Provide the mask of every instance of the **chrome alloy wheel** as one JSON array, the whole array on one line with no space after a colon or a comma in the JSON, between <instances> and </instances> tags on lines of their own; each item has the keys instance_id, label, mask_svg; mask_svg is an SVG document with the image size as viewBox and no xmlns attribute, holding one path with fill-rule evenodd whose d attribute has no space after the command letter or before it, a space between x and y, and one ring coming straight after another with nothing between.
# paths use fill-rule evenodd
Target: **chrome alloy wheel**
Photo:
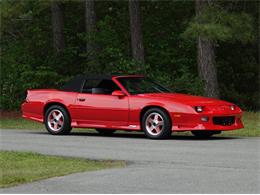
<instances>
[{"instance_id":1,"label":"chrome alloy wheel","mask_svg":"<svg viewBox=\"0 0 260 195\"><path fill-rule=\"evenodd\" d=\"M149 134L154 135L155 135L155 136L160 134L164 127L164 121L163 117L158 113L154 112L150 114L149 114L145 121L146 129L147 130Z\"/></svg>"},{"instance_id":2,"label":"chrome alloy wheel","mask_svg":"<svg viewBox=\"0 0 260 195\"><path fill-rule=\"evenodd\" d=\"M64 122L64 116L60 110L56 109L53 110L49 113L47 118L48 120L48 124L49 128L53 131L57 131L61 130L62 126L63 128Z\"/></svg>"}]
</instances>

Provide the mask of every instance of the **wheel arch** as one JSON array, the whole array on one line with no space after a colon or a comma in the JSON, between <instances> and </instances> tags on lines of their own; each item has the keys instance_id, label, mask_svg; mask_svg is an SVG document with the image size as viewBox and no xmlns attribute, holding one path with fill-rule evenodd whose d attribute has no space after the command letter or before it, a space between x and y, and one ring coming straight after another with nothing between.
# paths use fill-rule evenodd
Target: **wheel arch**
<instances>
[{"instance_id":1,"label":"wheel arch","mask_svg":"<svg viewBox=\"0 0 260 195\"><path fill-rule=\"evenodd\" d=\"M69 111L65 105L59 102L49 102L45 104L43 111L43 115L44 117L45 115L45 114L50 107L56 105L63 107L67 112L70 118L71 121L71 115ZM45 116L44 118L45 121Z\"/></svg>"},{"instance_id":2,"label":"wheel arch","mask_svg":"<svg viewBox=\"0 0 260 195\"><path fill-rule=\"evenodd\" d=\"M139 119L140 123L142 122L142 118L147 111L152 108L157 108L162 110L165 111L165 112L168 116L172 126L172 119L169 111L165 108L161 106L155 105L149 105L144 107L143 107L140 113Z\"/></svg>"}]
</instances>

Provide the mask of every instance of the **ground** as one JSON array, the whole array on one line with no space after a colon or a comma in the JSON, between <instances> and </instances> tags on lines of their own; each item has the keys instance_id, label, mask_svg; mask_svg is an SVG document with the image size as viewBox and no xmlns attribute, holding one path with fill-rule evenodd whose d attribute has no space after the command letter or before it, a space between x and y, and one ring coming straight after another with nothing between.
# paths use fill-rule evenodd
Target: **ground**
<instances>
[{"instance_id":1,"label":"ground","mask_svg":"<svg viewBox=\"0 0 260 195\"><path fill-rule=\"evenodd\" d=\"M100 161L88 160L80 158L73 158L54 156L44 155L36 153L28 152L2 151L0 151L1 176L0 179L0 187L8 187L19 184L26 183L47 178L66 175L78 172L94 171L107 168L111 168L120 167L124 166L124 161Z\"/></svg>"},{"instance_id":2,"label":"ground","mask_svg":"<svg viewBox=\"0 0 260 195\"><path fill-rule=\"evenodd\" d=\"M119 133L111 137L101 136L96 133L88 133L80 132L67 136L52 136L41 130L1 130L1 149L6 150L29 151L38 152L44 154L85 158L89 159L126 160L128 165L126 168L111 169L73 174L67 176L57 177L9 188L0 189L0 193L260 193L260 163L259 144L260 138L232 137L225 136L204 140L197 139L191 136L173 136L167 140L150 140L145 138L143 134L133 134Z\"/></svg>"}]
</instances>

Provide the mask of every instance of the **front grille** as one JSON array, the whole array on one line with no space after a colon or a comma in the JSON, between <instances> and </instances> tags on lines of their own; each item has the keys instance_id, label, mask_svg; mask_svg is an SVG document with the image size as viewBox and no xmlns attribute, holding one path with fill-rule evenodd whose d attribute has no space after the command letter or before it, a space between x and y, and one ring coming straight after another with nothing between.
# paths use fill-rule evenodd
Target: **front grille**
<instances>
[{"instance_id":1,"label":"front grille","mask_svg":"<svg viewBox=\"0 0 260 195\"><path fill-rule=\"evenodd\" d=\"M234 124L235 122L235 117L233 116L229 116L227 117L213 117L213 123L216 125L229 126Z\"/></svg>"}]
</instances>

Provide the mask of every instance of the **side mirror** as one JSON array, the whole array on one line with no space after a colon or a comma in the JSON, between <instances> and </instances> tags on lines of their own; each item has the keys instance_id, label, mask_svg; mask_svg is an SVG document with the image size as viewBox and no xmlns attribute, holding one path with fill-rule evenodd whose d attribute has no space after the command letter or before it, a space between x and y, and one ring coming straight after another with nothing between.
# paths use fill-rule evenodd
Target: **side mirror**
<instances>
[{"instance_id":1,"label":"side mirror","mask_svg":"<svg viewBox=\"0 0 260 195\"><path fill-rule=\"evenodd\" d=\"M120 98L124 97L125 95L122 91L118 90L116 90L112 92L112 96L116 96Z\"/></svg>"}]
</instances>

